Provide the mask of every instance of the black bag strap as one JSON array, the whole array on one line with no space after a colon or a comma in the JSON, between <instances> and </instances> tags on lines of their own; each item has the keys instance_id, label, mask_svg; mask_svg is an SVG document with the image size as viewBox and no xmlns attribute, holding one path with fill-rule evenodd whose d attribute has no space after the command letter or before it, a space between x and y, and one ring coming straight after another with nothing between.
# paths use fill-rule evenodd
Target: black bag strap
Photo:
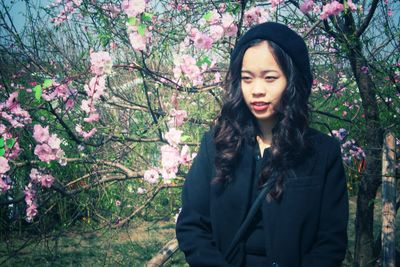
<instances>
[{"instance_id":1,"label":"black bag strap","mask_svg":"<svg viewBox=\"0 0 400 267\"><path fill-rule=\"evenodd\" d=\"M233 251L234 252L236 247L239 243L250 224L261 204L272 187L274 179L271 179L264 185L261 191L252 205L245 219L241 225L238 231L235 235L229 247L229 248L225 254L225 258L228 262L229 263L234 255Z\"/></svg>"}]
</instances>

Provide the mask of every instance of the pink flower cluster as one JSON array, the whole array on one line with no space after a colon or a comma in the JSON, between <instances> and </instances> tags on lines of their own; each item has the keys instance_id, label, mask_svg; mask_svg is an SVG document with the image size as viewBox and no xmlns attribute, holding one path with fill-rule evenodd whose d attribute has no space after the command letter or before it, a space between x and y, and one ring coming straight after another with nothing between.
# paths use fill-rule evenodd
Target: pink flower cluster
<instances>
[{"instance_id":1,"label":"pink flower cluster","mask_svg":"<svg viewBox=\"0 0 400 267\"><path fill-rule=\"evenodd\" d=\"M63 8L60 12L56 17L50 19L50 21L56 25L60 24L68 20L71 15L80 7L82 1L80 0L56 0L49 6L52 7L58 7L62 6Z\"/></svg>"},{"instance_id":2,"label":"pink flower cluster","mask_svg":"<svg viewBox=\"0 0 400 267\"><path fill-rule=\"evenodd\" d=\"M4 155L7 160L12 160L18 157L21 151L18 140L17 138L16 140L12 147L11 148L7 145L4 145L3 150L4 148L5 152ZM1 138L3 138L5 144L7 144L8 140L15 140L12 135L11 133L7 132L7 128L2 124L0 124L0 132Z\"/></svg>"},{"instance_id":3,"label":"pink flower cluster","mask_svg":"<svg viewBox=\"0 0 400 267\"><path fill-rule=\"evenodd\" d=\"M78 124L75 128L76 132L84 138L84 140L86 140L92 137L97 131L97 129L95 128L93 128L89 131L84 131L82 128L82 126Z\"/></svg>"},{"instance_id":4,"label":"pink flower cluster","mask_svg":"<svg viewBox=\"0 0 400 267\"><path fill-rule=\"evenodd\" d=\"M155 169L149 169L151 170L146 170L144 174L144 180L149 183L152 184L158 183L159 179L159 174L157 170Z\"/></svg>"},{"instance_id":5,"label":"pink flower cluster","mask_svg":"<svg viewBox=\"0 0 400 267\"><path fill-rule=\"evenodd\" d=\"M351 163L353 159L355 159L360 160L365 158L365 153L362 148L358 146L356 142L352 139L351 140L347 140L348 134L347 130L346 130L342 128L341 129L332 131L333 136L334 136L339 140L341 144L342 156L343 160L348 163Z\"/></svg>"},{"instance_id":6,"label":"pink flower cluster","mask_svg":"<svg viewBox=\"0 0 400 267\"><path fill-rule=\"evenodd\" d=\"M139 15L145 11L146 5L146 1L144 0L124 0L121 5L122 9L127 15L129 17L135 17L138 15Z\"/></svg>"},{"instance_id":7,"label":"pink flower cluster","mask_svg":"<svg viewBox=\"0 0 400 267\"><path fill-rule=\"evenodd\" d=\"M140 34L138 31L138 26L128 25L127 27L127 31L129 40L132 47L135 51L145 51L146 49L146 45L147 43L151 43L152 37L152 33L146 29L144 31L144 35Z\"/></svg>"},{"instance_id":8,"label":"pink flower cluster","mask_svg":"<svg viewBox=\"0 0 400 267\"><path fill-rule=\"evenodd\" d=\"M67 109L70 109L73 104L73 100L70 98L77 94L77 90L75 89L69 88L68 84L62 83L64 84L54 83L53 85L47 88L44 88L42 94L43 99L47 101L51 101L57 98L61 98L67 105Z\"/></svg>"},{"instance_id":9,"label":"pink flower cluster","mask_svg":"<svg viewBox=\"0 0 400 267\"><path fill-rule=\"evenodd\" d=\"M97 76L105 75L106 74L110 74L112 69L112 61L111 57L109 53L105 51L101 51L97 52L94 52L90 53L90 57L91 69L92 73L96 75Z\"/></svg>"},{"instance_id":10,"label":"pink flower cluster","mask_svg":"<svg viewBox=\"0 0 400 267\"><path fill-rule=\"evenodd\" d=\"M33 187L32 183L30 183L26 186L25 187L24 191L25 197L25 201L27 205L26 212L27 221L30 222L31 222L38 212L37 210L36 197L36 191Z\"/></svg>"},{"instance_id":11,"label":"pink flower cluster","mask_svg":"<svg viewBox=\"0 0 400 267\"><path fill-rule=\"evenodd\" d=\"M312 10L313 10L314 6L314 1L312 0L304 0L300 5L300 9L303 13L307 14L308 13Z\"/></svg>"},{"instance_id":12,"label":"pink flower cluster","mask_svg":"<svg viewBox=\"0 0 400 267\"><path fill-rule=\"evenodd\" d=\"M184 110L178 110L174 108L172 110L171 108L170 115L171 119L168 121L168 125L171 127L178 127L182 125L184 121L184 120L187 116L187 112Z\"/></svg>"},{"instance_id":13,"label":"pink flower cluster","mask_svg":"<svg viewBox=\"0 0 400 267\"><path fill-rule=\"evenodd\" d=\"M182 131L175 128L170 128L170 130L166 133L165 134L165 138L170 145L176 147L179 143L181 139Z\"/></svg>"},{"instance_id":14,"label":"pink flower cluster","mask_svg":"<svg viewBox=\"0 0 400 267\"><path fill-rule=\"evenodd\" d=\"M169 144L161 146L161 169L155 168L145 171L144 180L150 183L157 183L161 173L164 183L170 183L172 178L176 178L176 173L178 172L178 168L180 164L188 165L192 161L196 155L195 153L191 154L188 146L185 144L179 152L178 144L182 141L181 140L182 131L174 128L170 128L170 130L164 135L168 143Z\"/></svg>"},{"instance_id":15,"label":"pink flower cluster","mask_svg":"<svg viewBox=\"0 0 400 267\"><path fill-rule=\"evenodd\" d=\"M329 3L323 6L323 9L321 14L320 15L320 19L323 20L327 19L329 16L336 15L340 14L344 9L344 8L343 4L342 4L335 0L335 1Z\"/></svg>"},{"instance_id":16,"label":"pink flower cluster","mask_svg":"<svg viewBox=\"0 0 400 267\"><path fill-rule=\"evenodd\" d=\"M121 10L117 5L110 3L104 3L101 7L111 18L115 18L121 11Z\"/></svg>"},{"instance_id":17,"label":"pink flower cluster","mask_svg":"<svg viewBox=\"0 0 400 267\"><path fill-rule=\"evenodd\" d=\"M10 165L9 167L8 161L7 159L1 156L0 159L0 175L2 175L9 171L10 169Z\"/></svg>"},{"instance_id":18,"label":"pink flower cluster","mask_svg":"<svg viewBox=\"0 0 400 267\"><path fill-rule=\"evenodd\" d=\"M284 2L284 0L270 0L271 8L274 8L280 4Z\"/></svg>"},{"instance_id":19,"label":"pink flower cluster","mask_svg":"<svg viewBox=\"0 0 400 267\"><path fill-rule=\"evenodd\" d=\"M11 188L10 184L8 183L9 177L5 175L1 174L0 177L0 193L4 193L5 192Z\"/></svg>"},{"instance_id":20,"label":"pink flower cluster","mask_svg":"<svg viewBox=\"0 0 400 267\"><path fill-rule=\"evenodd\" d=\"M42 187L45 187L50 188L54 182L54 178L52 175L48 174L44 174L35 168L33 168L31 169L30 178L32 182L37 184L41 184Z\"/></svg>"},{"instance_id":21,"label":"pink flower cluster","mask_svg":"<svg viewBox=\"0 0 400 267\"><path fill-rule=\"evenodd\" d=\"M64 155L64 151L60 147L61 141L56 134L49 135L49 126L43 127L40 125L36 124L34 127L33 139L34 138L38 144L35 148L34 152L38 157L41 161L48 162L52 160L60 160Z\"/></svg>"},{"instance_id":22,"label":"pink flower cluster","mask_svg":"<svg viewBox=\"0 0 400 267\"><path fill-rule=\"evenodd\" d=\"M186 30L189 39L193 42L195 47L199 49L211 49L214 42L220 40L224 35L229 36L234 36L238 30L232 15L228 13L223 14L221 18L216 10L212 10L210 18L206 21L202 19L203 26L210 26L206 27L205 31L200 31L198 28L194 27L190 24L187 25Z\"/></svg>"},{"instance_id":23,"label":"pink flower cluster","mask_svg":"<svg viewBox=\"0 0 400 267\"><path fill-rule=\"evenodd\" d=\"M256 24L262 23L267 21L269 19L269 15L268 10L257 6L258 7L253 7L248 10L244 13L244 22L246 26L250 26Z\"/></svg>"},{"instance_id":24,"label":"pink flower cluster","mask_svg":"<svg viewBox=\"0 0 400 267\"><path fill-rule=\"evenodd\" d=\"M180 77L183 73L190 81L192 81L193 85L201 85L203 82L202 72L200 68L201 67L198 67L196 63L196 59L189 55L183 55L174 59L174 67L173 71L174 73L174 77L178 84L181 84Z\"/></svg>"},{"instance_id":25,"label":"pink flower cluster","mask_svg":"<svg viewBox=\"0 0 400 267\"><path fill-rule=\"evenodd\" d=\"M88 99L86 99L82 100L81 105L81 109L86 113L90 116L86 118L85 117L84 121L89 123L91 122L98 121L99 120L99 116L95 107L95 105L104 93L106 84L104 76L94 76L89 82L89 84L84 86L84 89L88 97Z\"/></svg>"},{"instance_id":26,"label":"pink flower cluster","mask_svg":"<svg viewBox=\"0 0 400 267\"><path fill-rule=\"evenodd\" d=\"M12 128L22 128L27 124L31 123L31 118L29 114L26 110L22 109L20 105L17 101L18 94L17 92L13 92L6 101L7 102L0 103L0 119L4 120L10 124ZM3 124L0 123L1 128Z\"/></svg>"},{"instance_id":27,"label":"pink flower cluster","mask_svg":"<svg viewBox=\"0 0 400 267\"><path fill-rule=\"evenodd\" d=\"M104 94L105 94L106 82L105 78L107 74L111 73L112 67L112 61L111 57L108 52L102 51L97 52L91 52L90 56L91 68L92 73L96 75L90 79L89 83L84 86L84 89L88 97L87 99L82 100L81 105L81 109L89 116L83 119L85 122L90 123L98 121L100 119L100 115L97 112L95 105ZM81 125L78 124L75 128L76 132L86 140L93 136L97 130L96 128L92 128L91 130L87 132L83 130Z\"/></svg>"}]
</instances>

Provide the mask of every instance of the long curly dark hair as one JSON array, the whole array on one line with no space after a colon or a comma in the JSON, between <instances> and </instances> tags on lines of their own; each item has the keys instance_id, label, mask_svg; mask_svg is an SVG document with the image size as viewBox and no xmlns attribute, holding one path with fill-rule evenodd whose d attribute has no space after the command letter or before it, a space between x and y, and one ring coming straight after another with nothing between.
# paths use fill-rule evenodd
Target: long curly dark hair
<instances>
[{"instance_id":1,"label":"long curly dark hair","mask_svg":"<svg viewBox=\"0 0 400 267\"><path fill-rule=\"evenodd\" d=\"M246 105L241 90L241 76L242 60L247 49L258 44L263 41L267 41L274 57L287 79L287 85L281 98L280 104L276 108L277 122L272 131L271 155L261 172L260 185L266 182L270 176L276 178L274 186L267 196L267 200L279 200L283 192L283 183L286 171L294 166L303 159L305 154L310 153L311 145L304 134L308 128L309 114L308 100L311 89L288 54L272 41L257 39L243 45L236 58L231 61L225 84L226 92L223 101L223 105L215 124L214 142L217 150L215 161L216 175L212 181L216 183L232 181L236 163L240 160L242 148L245 142L256 145L256 135L262 135L255 118Z\"/></svg>"}]
</instances>

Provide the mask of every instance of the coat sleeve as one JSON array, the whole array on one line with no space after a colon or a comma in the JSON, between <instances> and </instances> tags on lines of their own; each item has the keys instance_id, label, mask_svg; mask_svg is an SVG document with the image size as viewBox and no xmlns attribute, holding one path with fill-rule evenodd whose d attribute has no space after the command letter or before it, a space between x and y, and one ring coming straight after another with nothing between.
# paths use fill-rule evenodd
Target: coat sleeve
<instances>
[{"instance_id":1,"label":"coat sleeve","mask_svg":"<svg viewBox=\"0 0 400 267\"><path fill-rule=\"evenodd\" d=\"M177 220L176 229L176 235L180 249L184 252L186 259L190 266L200 266L204 267L209 266L217 267L222 266L231 266L225 261L223 256L217 248L212 236L212 229L210 220L209 201L210 194L211 170L213 164L210 160L207 149L207 144L212 141L210 133L206 133L202 139L199 151L189 171L184 184L182 194L182 208Z\"/></svg>"},{"instance_id":2,"label":"coat sleeve","mask_svg":"<svg viewBox=\"0 0 400 267\"><path fill-rule=\"evenodd\" d=\"M301 267L317 267L321 266L328 267L340 267L345 256L347 247L347 228L349 212L349 207L346 178L343 165L340 148L340 144L335 140L333 149L328 158L326 177L323 191L318 231L316 241L309 253L303 257Z\"/></svg>"}]
</instances>

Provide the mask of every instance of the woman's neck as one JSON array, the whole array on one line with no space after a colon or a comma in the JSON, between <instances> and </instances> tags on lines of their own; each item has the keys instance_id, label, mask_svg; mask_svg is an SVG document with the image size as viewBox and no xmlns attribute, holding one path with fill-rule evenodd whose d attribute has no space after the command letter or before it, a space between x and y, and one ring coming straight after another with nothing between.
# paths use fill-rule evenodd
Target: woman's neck
<instances>
[{"instance_id":1,"label":"woman's neck","mask_svg":"<svg viewBox=\"0 0 400 267\"><path fill-rule=\"evenodd\" d=\"M271 146L272 144L272 130L275 125L276 121L272 120L268 120L270 121L266 121L258 122L258 126L262 135L257 136L257 142L259 146L260 150L261 156L263 156L264 149Z\"/></svg>"}]
</instances>

